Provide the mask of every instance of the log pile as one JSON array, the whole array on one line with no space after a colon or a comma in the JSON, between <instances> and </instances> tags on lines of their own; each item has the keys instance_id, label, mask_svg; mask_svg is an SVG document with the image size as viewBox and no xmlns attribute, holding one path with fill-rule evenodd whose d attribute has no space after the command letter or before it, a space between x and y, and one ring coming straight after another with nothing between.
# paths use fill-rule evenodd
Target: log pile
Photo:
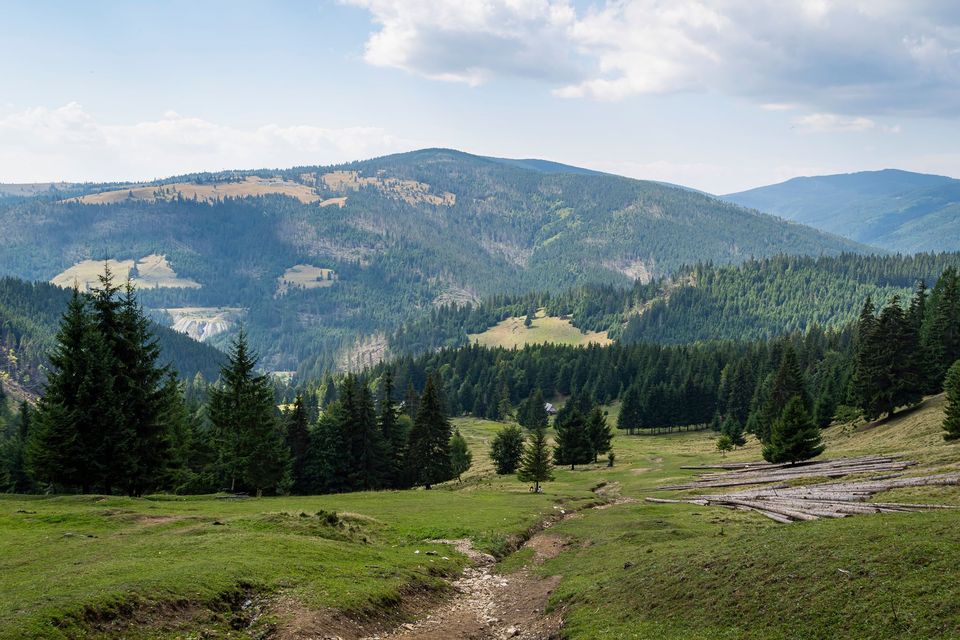
<instances>
[{"instance_id":1,"label":"log pile","mask_svg":"<svg viewBox=\"0 0 960 640\"><path fill-rule=\"evenodd\" d=\"M649 503L686 503L704 506L720 506L733 509L755 511L778 522L785 523L877 513L890 513L959 508L953 505L877 502L867 502L877 494L891 489L926 486L960 485L960 472L913 477L904 477L890 471L900 471L915 463L880 456L826 461L804 465L769 465L762 463L723 466L730 472L705 474L692 484L669 487L680 489L769 484L806 477L834 477L857 473L888 472L868 479L793 486L782 484L746 489L729 493L693 496L681 499L645 498Z\"/></svg>"},{"instance_id":2,"label":"log pile","mask_svg":"<svg viewBox=\"0 0 960 640\"><path fill-rule=\"evenodd\" d=\"M689 469L723 469L723 473L713 472L700 474L692 483L657 487L664 490L682 490L708 488L721 488L761 484L780 483L809 478L840 478L850 475L863 473L882 474L887 479L917 463L903 460L895 456L878 456L832 459L806 463L791 464L749 463L734 463L723 465L695 467L683 467Z\"/></svg>"}]
</instances>

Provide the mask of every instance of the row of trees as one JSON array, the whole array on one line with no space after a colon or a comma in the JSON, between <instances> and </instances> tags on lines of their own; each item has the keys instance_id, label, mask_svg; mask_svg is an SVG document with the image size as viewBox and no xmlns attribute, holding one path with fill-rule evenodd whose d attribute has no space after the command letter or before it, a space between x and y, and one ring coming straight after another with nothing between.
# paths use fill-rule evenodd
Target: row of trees
<instances>
[{"instance_id":1,"label":"row of trees","mask_svg":"<svg viewBox=\"0 0 960 640\"><path fill-rule=\"evenodd\" d=\"M461 434L452 432L441 388L428 376L422 393L401 406L395 399L391 375L384 376L379 403L375 403L368 381L349 375L342 381L336 396L319 417L298 397L285 415L278 412L272 380L256 371L257 360L241 330L214 385L195 384L187 394L172 369L159 363L159 348L131 284L116 288L108 271L90 296L74 290L58 333L45 392L34 415L25 404L17 421L2 417L2 481L5 487L21 491L42 488L137 495L161 489L197 492L221 490L279 493L291 491L306 493L427 486L460 476L470 465L470 453ZM16 421L16 430L6 427Z\"/></svg>"}]
</instances>

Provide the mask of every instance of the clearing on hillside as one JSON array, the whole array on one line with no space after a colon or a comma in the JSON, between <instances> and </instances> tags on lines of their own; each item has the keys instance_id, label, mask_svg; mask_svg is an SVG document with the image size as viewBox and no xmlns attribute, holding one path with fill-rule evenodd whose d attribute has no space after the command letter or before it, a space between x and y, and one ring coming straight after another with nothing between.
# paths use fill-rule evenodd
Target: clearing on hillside
<instances>
[{"instance_id":1,"label":"clearing on hillside","mask_svg":"<svg viewBox=\"0 0 960 640\"><path fill-rule=\"evenodd\" d=\"M278 278L277 296L284 295L291 288L311 289L329 287L333 285L337 278L336 274L332 269L303 264L298 264L285 270L283 275Z\"/></svg>"},{"instance_id":2,"label":"clearing on hillside","mask_svg":"<svg viewBox=\"0 0 960 640\"><path fill-rule=\"evenodd\" d=\"M179 277L163 255L152 254L136 260L121 260L109 259L104 261L92 260L84 260L65 270L50 280L51 283L64 288L72 288L76 283L84 290L88 290L99 283L98 277L103 274L105 264L110 268L117 282L125 281L128 276L132 276L134 285L140 289L161 288L201 288L201 284L193 280Z\"/></svg>"},{"instance_id":3,"label":"clearing on hillside","mask_svg":"<svg viewBox=\"0 0 960 640\"><path fill-rule=\"evenodd\" d=\"M556 317L545 316L545 311L541 309L537 313L530 328L524 325L525 317L511 317L480 334L472 334L468 336L471 342L488 347L515 348L530 344L541 344L550 343L574 346L585 346L589 344L605 345L613 343L605 332L582 332L571 324L570 320Z\"/></svg>"},{"instance_id":4,"label":"clearing on hillside","mask_svg":"<svg viewBox=\"0 0 960 640\"><path fill-rule=\"evenodd\" d=\"M335 192L357 191L362 187L374 187L384 194L398 198L410 204L425 203L437 206L453 206L456 202L456 195L449 192L431 193L431 185L413 180L406 180L389 177L377 176L369 177L361 176L358 171L335 171L321 175L321 181L324 187Z\"/></svg>"},{"instance_id":5,"label":"clearing on hillside","mask_svg":"<svg viewBox=\"0 0 960 640\"><path fill-rule=\"evenodd\" d=\"M304 203L309 204L323 200L313 189L305 185L277 177L273 178L263 178L256 176L248 176L242 180L235 182L219 182L207 184L201 184L193 182L183 182L167 184L134 186L92 194L70 199L65 202L77 202L85 204L112 204L122 202L130 199L149 202L176 200L179 196L184 199L210 202L226 198L236 198L269 195L283 195L295 198ZM327 202L324 204L340 204L337 202Z\"/></svg>"}]
</instances>

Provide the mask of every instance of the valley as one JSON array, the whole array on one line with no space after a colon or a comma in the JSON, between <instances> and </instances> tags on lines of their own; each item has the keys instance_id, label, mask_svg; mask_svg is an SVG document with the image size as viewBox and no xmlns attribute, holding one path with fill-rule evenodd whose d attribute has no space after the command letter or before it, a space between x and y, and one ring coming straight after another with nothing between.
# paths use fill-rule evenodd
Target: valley
<instances>
[{"instance_id":1,"label":"valley","mask_svg":"<svg viewBox=\"0 0 960 640\"><path fill-rule=\"evenodd\" d=\"M520 638L546 638L542 620L562 621L565 638L645 638L652 632L666 638L814 638L843 633L863 638L934 637L956 620L942 604L956 573L955 511L871 515L782 526L754 513L690 506L644 503L646 496L672 497L655 487L692 477L686 466L722 462L710 433L666 436L616 436L617 465L585 465L574 471L560 469L543 494L530 494L524 484L481 467L433 491L375 492L322 496L251 499L157 496L139 500L116 497L0 497L1 563L0 637L21 637L27 629L37 637L172 637L184 632L249 637L304 638L327 634L342 637L428 637L432 616L449 622L461 599L479 597L460 572L485 558L437 540L468 539L477 550L498 558L488 577L497 600L516 603L513 613L483 608L473 638L496 638L513 626ZM831 457L896 453L921 464L907 474L960 470L960 451L939 436L944 400L940 395L898 418L880 423L839 424L824 431ZM960 504L960 492L954 487L899 490L875 499ZM458 419L454 424L468 436L476 460L481 461L499 423ZM758 459L760 446L753 440L723 462ZM69 583L52 579L63 562L71 564ZM11 621L30 624L11 635ZM542 535L536 531L544 519L553 523Z\"/></svg>"}]
</instances>

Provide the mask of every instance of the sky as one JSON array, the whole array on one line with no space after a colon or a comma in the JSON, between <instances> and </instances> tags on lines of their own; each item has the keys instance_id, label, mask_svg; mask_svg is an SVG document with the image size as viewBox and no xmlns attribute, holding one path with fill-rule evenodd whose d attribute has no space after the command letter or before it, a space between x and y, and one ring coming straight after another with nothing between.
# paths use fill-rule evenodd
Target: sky
<instances>
[{"instance_id":1,"label":"sky","mask_svg":"<svg viewBox=\"0 0 960 640\"><path fill-rule=\"evenodd\" d=\"M449 147L483 155L548 159L643 179L668 181L720 194L777 182L796 176L895 168L960 177L960 2L941 0L389 0L69 2L0 0L0 182L147 180L194 171L329 164L426 147Z\"/></svg>"}]
</instances>

